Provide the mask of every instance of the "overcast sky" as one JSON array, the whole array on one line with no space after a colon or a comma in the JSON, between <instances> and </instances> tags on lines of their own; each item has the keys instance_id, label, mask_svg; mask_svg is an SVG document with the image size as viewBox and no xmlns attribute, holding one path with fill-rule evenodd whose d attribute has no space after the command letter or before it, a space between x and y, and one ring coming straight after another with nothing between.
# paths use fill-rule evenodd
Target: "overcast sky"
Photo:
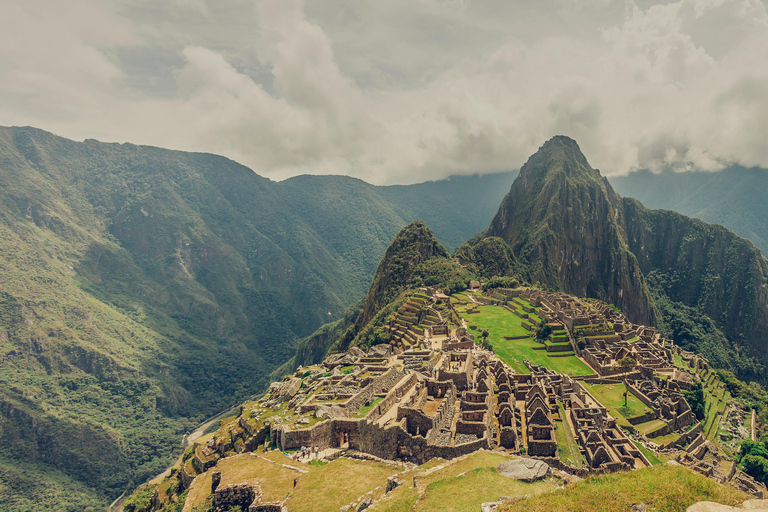
<instances>
[{"instance_id":1,"label":"overcast sky","mask_svg":"<svg viewBox=\"0 0 768 512\"><path fill-rule=\"evenodd\" d=\"M565 134L577 139L591 164L607 175L623 174L639 168L716 170L730 164L768 167L768 21L764 0L685 0L660 4L615 0L134 0L3 0L0 4L0 125L33 125L70 138L139 143L226 155L275 180L302 173L354 175L372 183L408 183L452 175L516 169L552 135Z\"/></svg>"}]
</instances>

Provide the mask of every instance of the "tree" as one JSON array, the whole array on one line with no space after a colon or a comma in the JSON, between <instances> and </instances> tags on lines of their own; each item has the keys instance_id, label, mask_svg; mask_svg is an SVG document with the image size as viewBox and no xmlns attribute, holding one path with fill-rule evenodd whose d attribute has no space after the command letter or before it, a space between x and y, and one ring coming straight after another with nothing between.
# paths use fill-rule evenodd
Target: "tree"
<instances>
[{"instance_id":1,"label":"tree","mask_svg":"<svg viewBox=\"0 0 768 512\"><path fill-rule=\"evenodd\" d=\"M586 347L586 341L584 337L583 336L579 336L577 340L577 345L580 350L584 350Z\"/></svg>"},{"instance_id":2,"label":"tree","mask_svg":"<svg viewBox=\"0 0 768 512\"><path fill-rule=\"evenodd\" d=\"M542 342L549 338L552 331L552 327L548 324L544 323L536 332L536 339Z\"/></svg>"},{"instance_id":3,"label":"tree","mask_svg":"<svg viewBox=\"0 0 768 512\"><path fill-rule=\"evenodd\" d=\"M636 366L637 363L635 359L630 356L627 356L618 361L618 366L625 371L629 371Z\"/></svg>"},{"instance_id":4,"label":"tree","mask_svg":"<svg viewBox=\"0 0 768 512\"><path fill-rule=\"evenodd\" d=\"M705 398L702 383L700 382L695 382L691 391L683 391L682 393L692 410L698 420L704 419L705 415ZM744 449L744 445L742 445L742 450Z\"/></svg>"}]
</instances>

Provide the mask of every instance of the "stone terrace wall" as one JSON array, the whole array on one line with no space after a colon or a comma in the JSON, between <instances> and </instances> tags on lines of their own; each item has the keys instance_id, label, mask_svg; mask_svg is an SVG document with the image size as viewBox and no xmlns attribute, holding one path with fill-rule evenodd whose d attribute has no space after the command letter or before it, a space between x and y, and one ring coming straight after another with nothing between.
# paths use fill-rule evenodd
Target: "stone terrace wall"
<instances>
[{"instance_id":1,"label":"stone terrace wall","mask_svg":"<svg viewBox=\"0 0 768 512\"><path fill-rule=\"evenodd\" d=\"M454 447L431 445L422 436L412 436L400 425L384 427L366 420L346 419L331 419L318 424L311 428L298 431L286 431L282 437L282 449L297 448L301 446L316 446L320 449L331 448L338 448L343 433L348 436L350 449L355 449L383 459L402 459L420 464L436 457L451 459L484 448L489 448L488 437Z\"/></svg>"},{"instance_id":2,"label":"stone terrace wall","mask_svg":"<svg viewBox=\"0 0 768 512\"><path fill-rule=\"evenodd\" d=\"M362 390L346 402L344 406L348 413L352 414L358 410L363 406L371 402L376 394L380 393L392 384L392 380L399 374L394 367L390 367L385 373L377 377Z\"/></svg>"}]
</instances>

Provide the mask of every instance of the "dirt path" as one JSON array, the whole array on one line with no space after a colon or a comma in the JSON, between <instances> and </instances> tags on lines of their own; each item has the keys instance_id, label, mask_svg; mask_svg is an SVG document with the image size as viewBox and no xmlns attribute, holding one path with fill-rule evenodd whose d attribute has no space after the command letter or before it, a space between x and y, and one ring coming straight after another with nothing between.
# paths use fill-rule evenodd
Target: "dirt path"
<instances>
[{"instance_id":1,"label":"dirt path","mask_svg":"<svg viewBox=\"0 0 768 512\"><path fill-rule=\"evenodd\" d=\"M757 442L756 425L757 419L756 414L756 410L752 409L751 431L751 440Z\"/></svg>"}]
</instances>

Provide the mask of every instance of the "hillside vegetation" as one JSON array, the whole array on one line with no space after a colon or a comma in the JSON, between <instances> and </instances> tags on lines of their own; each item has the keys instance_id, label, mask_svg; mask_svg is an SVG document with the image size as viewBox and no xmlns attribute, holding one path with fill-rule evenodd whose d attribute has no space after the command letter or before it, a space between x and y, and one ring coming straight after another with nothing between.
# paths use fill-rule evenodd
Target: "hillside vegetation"
<instances>
[{"instance_id":1,"label":"hillside vegetation","mask_svg":"<svg viewBox=\"0 0 768 512\"><path fill-rule=\"evenodd\" d=\"M768 262L751 243L720 226L709 224L671 211L647 209L635 199L622 199L601 174L590 166L574 140L559 135L546 143L524 165L488 229L468 247L462 247L457 255L469 262L483 239L501 238L509 244L517 261L513 268L527 280L568 293L601 299L616 305L634 322L656 325L675 342L710 358L716 366L733 371L743 378L767 383L764 370L768 361Z\"/></svg>"},{"instance_id":2,"label":"hillside vegetation","mask_svg":"<svg viewBox=\"0 0 768 512\"><path fill-rule=\"evenodd\" d=\"M657 174L646 171L638 171L629 175L608 178L614 188L621 196L636 198L648 208L672 210L710 223L719 224L739 235L750 240L764 255L768 253L768 205L764 199L768 196L768 170L760 168L731 167L718 172L668 172Z\"/></svg>"},{"instance_id":3,"label":"hillside vegetation","mask_svg":"<svg viewBox=\"0 0 768 512\"><path fill-rule=\"evenodd\" d=\"M166 467L185 434L205 418L264 388L268 373L294 355L296 341L327 321L341 318L348 307L364 295L379 260L391 238L417 214L440 216L447 237L458 245L489 221L488 205L463 200L474 190L497 201L512 178L507 174L419 184L420 205L408 206L410 187L377 187L346 177L297 177L277 184L224 157L89 140L79 143L31 128L0 128L0 459L0 501L15 510L84 510L89 506L102 507L121 492Z\"/></svg>"}]
</instances>

